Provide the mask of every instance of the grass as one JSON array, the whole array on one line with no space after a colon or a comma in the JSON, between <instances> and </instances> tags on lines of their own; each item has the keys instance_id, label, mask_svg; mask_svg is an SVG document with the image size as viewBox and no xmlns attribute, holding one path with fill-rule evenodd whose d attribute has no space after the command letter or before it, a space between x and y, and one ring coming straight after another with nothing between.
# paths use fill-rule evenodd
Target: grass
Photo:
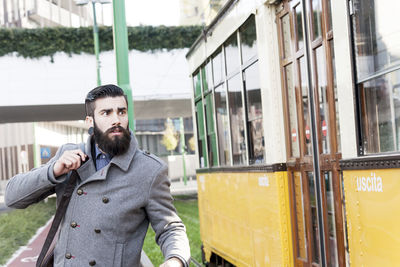
<instances>
[{"instance_id":1,"label":"grass","mask_svg":"<svg viewBox=\"0 0 400 267\"><path fill-rule=\"evenodd\" d=\"M55 198L50 198L47 203L43 202L33 205L23 210L13 210L6 213L0 214L0 265L4 265L6 262L19 247L24 246L36 232L38 228L42 227L50 218L55 212ZM177 196L174 203L179 215L186 227L191 249L191 257L201 263L201 253L200 248L201 244L197 200L189 197L181 196ZM144 250L152 262L154 266L159 266L164 260L160 249L155 242L155 234L150 226L144 242ZM191 266L194 266L192 262Z\"/></svg>"},{"instance_id":2,"label":"grass","mask_svg":"<svg viewBox=\"0 0 400 267\"><path fill-rule=\"evenodd\" d=\"M49 198L48 203L43 202L33 205L23 210L14 210L1 214L0 215L0 265L4 265L6 262L19 247L24 246L36 232L38 228L42 227L51 217L55 212L55 198Z\"/></svg>"},{"instance_id":3,"label":"grass","mask_svg":"<svg viewBox=\"0 0 400 267\"><path fill-rule=\"evenodd\" d=\"M175 197L175 201L174 204L180 217L185 225L190 244L191 255L196 261L201 262L201 253L200 246L201 248L200 232L197 199L193 199L186 197L182 196L180 197ZM155 234L152 228L150 226L145 239L143 249L149 258L152 262L154 266L159 266L164 260L163 256L160 249L155 242ZM192 262L190 266L195 266Z\"/></svg>"}]
</instances>

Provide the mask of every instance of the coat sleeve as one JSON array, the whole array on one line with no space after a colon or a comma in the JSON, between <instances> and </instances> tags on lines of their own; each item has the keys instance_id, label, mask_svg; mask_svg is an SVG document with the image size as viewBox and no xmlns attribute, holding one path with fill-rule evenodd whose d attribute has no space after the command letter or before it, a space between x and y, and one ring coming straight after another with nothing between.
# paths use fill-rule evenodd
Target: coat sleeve
<instances>
[{"instance_id":1,"label":"coat sleeve","mask_svg":"<svg viewBox=\"0 0 400 267\"><path fill-rule=\"evenodd\" d=\"M190 251L189 242L186 233L186 229L180 218L179 218L173 205L173 200L169 190L170 184L169 180L167 177L167 166L163 165L158 171L150 189L148 203L146 209L150 222L156 234L156 243L159 245L166 260L173 257L179 258L185 266L189 266L190 258Z\"/></svg>"},{"instance_id":2,"label":"coat sleeve","mask_svg":"<svg viewBox=\"0 0 400 267\"><path fill-rule=\"evenodd\" d=\"M10 180L7 184L5 192L5 204L9 207L22 209L25 208L31 204L36 203L42 200L55 192L55 186L60 183L64 182L68 178L66 174L55 179L53 172L53 166L63 150L62 146L53 158L47 163L26 173L18 174L12 178Z\"/></svg>"}]
</instances>

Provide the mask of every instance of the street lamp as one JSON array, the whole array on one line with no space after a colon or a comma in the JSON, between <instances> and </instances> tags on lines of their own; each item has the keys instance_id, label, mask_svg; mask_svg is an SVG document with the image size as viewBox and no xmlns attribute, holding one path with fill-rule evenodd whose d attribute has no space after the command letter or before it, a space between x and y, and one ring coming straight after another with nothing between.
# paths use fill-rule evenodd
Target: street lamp
<instances>
[{"instance_id":1,"label":"street lamp","mask_svg":"<svg viewBox=\"0 0 400 267\"><path fill-rule=\"evenodd\" d=\"M98 3L102 4L111 3L111 1L109 0L75 0L75 4L78 6L82 6L87 4L90 2L92 3L93 13L93 28L94 44L94 48L96 59L97 79L97 85L99 86L101 85L100 72L99 48L99 43L98 30L96 16L96 11L95 4Z\"/></svg>"}]
</instances>

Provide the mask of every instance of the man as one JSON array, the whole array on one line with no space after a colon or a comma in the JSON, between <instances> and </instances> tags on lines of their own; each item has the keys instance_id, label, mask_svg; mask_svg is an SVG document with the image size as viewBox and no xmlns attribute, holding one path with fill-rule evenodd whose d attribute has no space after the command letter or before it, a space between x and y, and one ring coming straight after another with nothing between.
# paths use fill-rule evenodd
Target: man
<instances>
[{"instance_id":1,"label":"man","mask_svg":"<svg viewBox=\"0 0 400 267\"><path fill-rule=\"evenodd\" d=\"M188 266L190 257L189 245L184 226L175 211L169 189L170 184L167 175L167 167L160 159L138 149L135 137L128 129L127 101L122 89L114 85L104 85L96 88L89 92L85 101L87 117L86 122L93 127L93 132L85 145L66 144L61 147L53 158L46 164L27 173L17 175L11 179L7 185L5 200L8 207L24 208L45 198L55 192L59 199L63 192L72 170L77 170L81 179L77 183L61 226L55 252L54 266L139 266L143 242L150 222L156 234L156 241L160 247L166 260L161 266Z\"/></svg>"}]
</instances>

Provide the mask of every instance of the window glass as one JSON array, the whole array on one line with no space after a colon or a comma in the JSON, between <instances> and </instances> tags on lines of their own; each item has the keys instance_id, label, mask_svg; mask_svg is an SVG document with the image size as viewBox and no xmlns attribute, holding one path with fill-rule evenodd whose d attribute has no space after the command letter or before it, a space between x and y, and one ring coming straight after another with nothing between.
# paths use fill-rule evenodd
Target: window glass
<instances>
[{"instance_id":1,"label":"window glass","mask_svg":"<svg viewBox=\"0 0 400 267\"><path fill-rule=\"evenodd\" d=\"M305 60L304 56L302 57L301 57L299 61L300 65L299 67L300 75L300 80L302 96L303 117L305 145L305 155L312 155L311 130L310 116L309 109L309 100L308 89L306 69Z\"/></svg>"},{"instance_id":2,"label":"window glass","mask_svg":"<svg viewBox=\"0 0 400 267\"><path fill-rule=\"evenodd\" d=\"M239 70L240 62L238 44L236 31L227 41L225 45L225 57L227 74L228 76Z\"/></svg>"},{"instance_id":3,"label":"window glass","mask_svg":"<svg viewBox=\"0 0 400 267\"><path fill-rule=\"evenodd\" d=\"M296 99L295 88L293 78L293 67L291 63L290 65L286 66L285 69L286 86L288 101L289 116L289 120L291 147L291 155L294 157L299 157L299 152L298 129L297 120Z\"/></svg>"},{"instance_id":4,"label":"window glass","mask_svg":"<svg viewBox=\"0 0 400 267\"><path fill-rule=\"evenodd\" d=\"M387 69L392 66L400 64L400 25L394 18L398 18L398 12L400 9L400 1L396 0L388 0L384 1L372 0L365 0L361 1L354 1L354 9L355 11L353 27L354 32L357 70L357 76L358 80L362 80L376 73Z\"/></svg>"},{"instance_id":5,"label":"window glass","mask_svg":"<svg viewBox=\"0 0 400 267\"><path fill-rule=\"evenodd\" d=\"M244 130L245 132L244 125L243 108L241 88L241 82L240 75L236 75L228 81L228 93L229 101L231 130L232 156L234 165L241 165L246 164L247 160L246 155L246 144Z\"/></svg>"},{"instance_id":6,"label":"window glass","mask_svg":"<svg viewBox=\"0 0 400 267\"><path fill-rule=\"evenodd\" d=\"M322 36L322 5L321 0L312 0L312 8L313 10L312 14L313 20L312 30L313 36L313 40L315 40L320 37Z\"/></svg>"},{"instance_id":7,"label":"window glass","mask_svg":"<svg viewBox=\"0 0 400 267\"><path fill-rule=\"evenodd\" d=\"M212 95L210 92L205 98L206 121L207 133L208 157L210 165L211 166L218 166L217 149L216 140L216 136L214 128L214 117L213 104Z\"/></svg>"},{"instance_id":8,"label":"window glass","mask_svg":"<svg viewBox=\"0 0 400 267\"><path fill-rule=\"evenodd\" d=\"M361 119L363 134L363 151L366 153L376 153L383 152L398 151L400 146L400 70L395 71L359 85L360 95L361 115L362 113Z\"/></svg>"},{"instance_id":9,"label":"window glass","mask_svg":"<svg viewBox=\"0 0 400 267\"><path fill-rule=\"evenodd\" d=\"M287 14L281 18L282 35L283 41L284 58L286 58L290 57L292 53L291 50L291 43L290 24L290 19L289 14Z\"/></svg>"},{"instance_id":10,"label":"window glass","mask_svg":"<svg viewBox=\"0 0 400 267\"><path fill-rule=\"evenodd\" d=\"M202 92L201 94L201 81L200 74L199 72L193 75L193 82L195 97L201 96Z\"/></svg>"},{"instance_id":11,"label":"window glass","mask_svg":"<svg viewBox=\"0 0 400 267\"><path fill-rule=\"evenodd\" d=\"M212 72L211 60L208 60L207 64L206 65L206 73L205 71L206 75L207 83L208 86L207 90L211 90L213 87L213 83L214 85L213 81Z\"/></svg>"},{"instance_id":12,"label":"window glass","mask_svg":"<svg viewBox=\"0 0 400 267\"><path fill-rule=\"evenodd\" d=\"M202 67L200 72L201 74L201 79L203 87L203 91L204 93L208 91L209 90L208 81L208 73L206 73L206 71L205 67Z\"/></svg>"},{"instance_id":13,"label":"window glass","mask_svg":"<svg viewBox=\"0 0 400 267\"><path fill-rule=\"evenodd\" d=\"M249 163L251 164L264 162L264 137L262 117L261 88L260 90L258 63L255 63L248 68L244 71L247 108L248 127L249 151Z\"/></svg>"},{"instance_id":14,"label":"window glass","mask_svg":"<svg viewBox=\"0 0 400 267\"><path fill-rule=\"evenodd\" d=\"M204 114L203 110L202 101L200 101L196 103L196 110L197 124L198 142L198 146L199 160L200 168L207 167L207 158L205 138L204 119Z\"/></svg>"},{"instance_id":15,"label":"window glass","mask_svg":"<svg viewBox=\"0 0 400 267\"><path fill-rule=\"evenodd\" d=\"M325 193L327 201L328 228L329 234L329 250L330 260L329 258L330 263L329 266L339 266L338 261L337 245L336 230L335 216L334 201L334 196L332 178L332 172L324 172L325 184Z\"/></svg>"},{"instance_id":16,"label":"window glass","mask_svg":"<svg viewBox=\"0 0 400 267\"><path fill-rule=\"evenodd\" d=\"M329 112L329 108L327 96L327 85L326 68L325 55L322 45L315 50L315 54L317 66L316 67L318 83L318 88L320 120L322 148L322 153L326 154L330 152L330 137Z\"/></svg>"},{"instance_id":17,"label":"window glass","mask_svg":"<svg viewBox=\"0 0 400 267\"><path fill-rule=\"evenodd\" d=\"M295 8L295 23L297 38L297 50L303 49L304 45L303 24L302 15L302 2L300 2Z\"/></svg>"},{"instance_id":18,"label":"window glass","mask_svg":"<svg viewBox=\"0 0 400 267\"><path fill-rule=\"evenodd\" d=\"M293 177L294 193L295 204L294 206L295 210L296 228L297 236L296 240L297 246L297 257L303 258L303 259L307 260L306 232L305 221L304 209L303 190L301 172L296 172L292 173Z\"/></svg>"},{"instance_id":19,"label":"window glass","mask_svg":"<svg viewBox=\"0 0 400 267\"><path fill-rule=\"evenodd\" d=\"M222 54L222 50L220 49L217 53L212 59L212 66L214 82L215 85L218 85L222 80L225 76L224 66L223 61Z\"/></svg>"},{"instance_id":20,"label":"window glass","mask_svg":"<svg viewBox=\"0 0 400 267\"><path fill-rule=\"evenodd\" d=\"M241 46L242 52L242 63L244 63L257 54L257 50L256 33L255 19L254 16L253 16L248 19L244 25L240 27L239 31L240 35Z\"/></svg>"},{"instance_id":21,"label":"window glass","mask_svg":"<svg viewBox=\"0 0 400 267\"><path fill-rule=\"evenodd\" d=\"M229 124L227 108L226 96L226 92L223 84L215 89L215 105L217 125L218 140L219 150L219 155L220 165L222 166L226 165L230 165L230 152L229 145L230 147L229 134Z\"/></svg>"},{"instance_id":22,"label":"window glass","mask_svg":"<svg viewBox=\"0 0 400 267\"><path fill-rule=\"evenodd\" d=\"M314 173L312 172L307 172L308 188L309 194L311 223L312 227L311 232L311 246L312 258L312 262L319 264L320 262L320 249L318 219L317 209L316 202L316 190L314 178Z\"/></svg>"},{"instance_id":23,"label":"window glass","mask_svg":"<svg viewBox=\"0 0 400 267\"><path fill-rule=\"evenodd\" d=\"M333 83L335 102L336 124L336 128L337 146L337 151L340 152L341 152L341 148L340 129L339 117L338 100L337 86L336 73L335 57L334 48L334 44L332 39L330 42L329 40L329 45L331 53L332 63L332 64Z\"/></svg>"}]
</instances>

